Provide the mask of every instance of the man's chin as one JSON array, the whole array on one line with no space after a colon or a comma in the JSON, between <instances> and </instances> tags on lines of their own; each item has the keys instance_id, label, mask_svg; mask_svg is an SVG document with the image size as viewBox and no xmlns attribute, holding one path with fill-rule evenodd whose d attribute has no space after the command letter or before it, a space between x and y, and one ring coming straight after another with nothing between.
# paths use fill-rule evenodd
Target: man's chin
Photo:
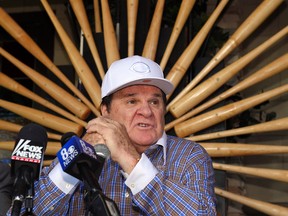
<instances>
[{"instance_id":1,"label":"man's chin","mask_svg":"<svg viewBox=\"0 0 288 216\"><path fill-rule=\"evenodd\" d=\"M130 139L134 141L136 143L140 145L147 146L153 145L160 137L158 137L156 131L155 133L155 129L151 130L145 130L147 131L141 130L134 130L132 134L130 131Z\"/></svg>"},{"instance_id":2,"label":"man's chin","mask_svg":"<svg viewBox=\"0 0 288 216\"><path fill-rule=\"evenodd\" d=\"M133 139L133 142L138 146L140 146L147 147L147 148L152 145L157 141L155 138L146 138L143 136L140 136L136 137L136 139Z\"/></svg>"}]
</instances>

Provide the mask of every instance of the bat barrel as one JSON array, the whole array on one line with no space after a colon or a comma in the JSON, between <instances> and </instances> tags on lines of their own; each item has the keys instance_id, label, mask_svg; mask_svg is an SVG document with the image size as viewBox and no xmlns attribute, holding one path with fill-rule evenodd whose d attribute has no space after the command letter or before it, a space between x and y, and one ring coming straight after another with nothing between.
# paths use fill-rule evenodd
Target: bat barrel
<instances>
[{"instance_id":1,"label":"bat barrel","mask_svg":"<svg viewBox=\"0 0 288 216\"><path fill-rule=\"evenodd\" d=\"M177 135L181 137L184 137L216 124L221 122L246 110L274 97L278 96L288 91L288 84L287 84L271 90L251 97L244 99L240 101L229 104L213 110L200 115L178 124L174 128Z\"/></svg>"},{"instance_id":2,"label":"bat barrel","mask_svg":"<svg viewBox=\"0 0 288 216\"><path fill-rule=\"evenodd\" d=\"M215 139L232 136L236 136L245 134L260 133L275 131L288 130L288 126L287 121L288 123L288 118L286 117L287 118L283 118L267 122L261 123L254 125L243 127L235 129L231 129L229 130L206 134L189 137L185 138L195 141L199 141Z\"/></svg>"},{"instance_id":3,"label":"bat barrel","mask_svg":"<svg viewBox=\"0 0 288 216\"><path fill-rule=\"evenodd\" d=\"M53 130L61 132L61 133L72 132L76 133L77 135L81 135L83 130L82 126L68 120L59 117L39 110L10 102L0 99L0 107L2 107L25 118L49 128L53 129Z\"/></svg>"},{"instance_id":4,"label":"bat barrel","mask_svg":"<svg viewBox=\"0 0 288 216\"><path fill-rule=\"evenodd\" d=\"M216 187L215 189L215 193L221 196L237 202L245 205L257 210L261 212L269 215L280 216L284 216L288 215L288 208L287 208L277 205L262 201L261 201L243 196L226 191L222 189Z\"/></svg>"}]
</instances>

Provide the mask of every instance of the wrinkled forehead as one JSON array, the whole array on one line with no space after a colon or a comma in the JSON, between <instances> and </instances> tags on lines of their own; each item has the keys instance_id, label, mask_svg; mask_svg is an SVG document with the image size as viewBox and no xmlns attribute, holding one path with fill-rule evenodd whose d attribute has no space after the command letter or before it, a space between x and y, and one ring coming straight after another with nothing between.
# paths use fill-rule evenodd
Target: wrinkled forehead
<instances>
[{"instance_id":1,"label":"wrinkled forehead","mask_svg":"<svg viewBox=\"0 0 288 216\"><path fill-rule=\"evenodd\" d=\"M139 95L150 94L155 96L159 96L158 95L162 97L162 93L163 95L164 93L161 89L157 87L152 85L140 84L136 84L134 85L127 86L125 87L120 89L113 93L114 95L117 94L135 94Z\"/></svg>"}]
</instances>

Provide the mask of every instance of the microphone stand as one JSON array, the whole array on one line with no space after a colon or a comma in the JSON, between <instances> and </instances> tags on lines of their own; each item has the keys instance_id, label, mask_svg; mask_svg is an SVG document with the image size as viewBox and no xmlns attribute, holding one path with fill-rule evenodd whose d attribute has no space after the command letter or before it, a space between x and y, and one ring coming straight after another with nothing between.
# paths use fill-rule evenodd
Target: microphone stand
<instances>
[{"instance_id":1,"label":"microphone stand","mask_svg":"<svg viewBox=\"0 0 288 216\"><path fill-rule=\"evenodd\" d=\"M31 167L27 166L22 166L19 170L18 176L16 178L14 184L14 193L13 195L14 199L13 199L11 215L14 216L19 216L21 211L22 204L26 197L26 193L30 191L31 185L33 185L33 189L32 190L34 195L34 185L32 179L33 171Z\"/></svg>"},{"instance_id":2,"label":"microphone stand","mask_svg":"<svg viewBox=\"0 0 288 216\"><path fill-rule=\"evenodd\" d=\"M85 163L81 163L77 164L78 168L83 180L86 191L84 195L84 199L86 206L86 211L85 215L88 216L95 216L99 215L104 216L120 216L120 213L116 204L113 200L105 196L102 192L102 190L93 172L89 169L87 169L87 164Z\"/></svg>"},{"instance_id":3,"label":"microphone stand","mask_svg":"<svg viewBox=\"0 0 288 216\"><path fill-rule=\"evenodd\" d=\"M120 216L120 213L118 208L115 202L111 199L107 197L99 190L90 190L84 195L84 199L86 203L86 207L87 211L85 215L88 216L95 216L99 215L108 216Z\"/></svg>"},{"instance_id":4,"label":"microphone stand","mask_svg":"<svg viewBox=\"0 0 288 216\"><path fill-rule=\"evenodd\" d=\"M25 186L26 186L25 182L21 180L16 180L14 186L16 186L17 193L14 197L12 204L12 208L11 213L12 216L19 216L20 214L21 209L23 201L24 201L24 195L23 195L25 192Z\"/></svg>"},{"instance_id":5,"label":"microphone stand","mask_svg":"<svg viewBox=\"0 0 288 216\"><path fill-rule=\"evenodd\" d=\"M31 181L30 186L27 191L27 193L25 201L25 205L26 211L22 216L34 216L33 211L33 205L34 189L34 183L35 182Z\"/></svg>"}]
</instances>

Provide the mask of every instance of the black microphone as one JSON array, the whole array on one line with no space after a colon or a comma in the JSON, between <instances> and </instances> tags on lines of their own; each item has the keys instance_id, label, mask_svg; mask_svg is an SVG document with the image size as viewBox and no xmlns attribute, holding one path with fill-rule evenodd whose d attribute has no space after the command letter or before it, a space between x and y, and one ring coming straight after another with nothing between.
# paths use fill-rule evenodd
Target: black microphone
<instances>
[{"instance_id":1,"label":"black microphone","mask_svg":"<svg viewBox=\"0 0 288 216\"><path fill-rule=\"evenodd\" d=\"M98 179L102 171L103 166L108 151L106 146L105 151L97 154L93 146L79 138L73 132L68 132L62 136L61 140L62 148L57 154L58 159L63 171L83 181L86 191L84 195L84 200L86 204L86 208L88 213L87 215L97 215L110 216L114 215L116 216L120 215L118 208L114 201L105 196L102 192L102 190L98 182Z\"/></svg>"},{"instance_id":2,"label":"black microphone","mask_svg":"<svg viewBox=\"0 0 288 216\"><path fill-rule=\"evenodd\" d=\"M111 154L109 149L108 148L105 144L98 144L94 146L93 146L97 156L99 156L103 158L104 160L110 157L110 153ZM63 135L62 136L61 138L61 142L62 148L66 142L73 136L77 136L78 135L73 132L68 132Z\"/></svg>"},{"instance_id":3,"label":"black microphone","mask_svg":"<svg viewBox=\"0 0 288 216\"><path fill-rule=\"evenodd\" d=\"M14 149L11 156L11 176L15 178L14 185L13 198L11 215L19 215L20 213L23 201L25 200L26 210L29 212L31 212L33 208L34 184L35 180L39 179L39 177L42 166L47 143L47 134L46 130L42 126L32 123L30 123L21 128L19 132L16 140Z\"/></svg>"}]
</instances>

